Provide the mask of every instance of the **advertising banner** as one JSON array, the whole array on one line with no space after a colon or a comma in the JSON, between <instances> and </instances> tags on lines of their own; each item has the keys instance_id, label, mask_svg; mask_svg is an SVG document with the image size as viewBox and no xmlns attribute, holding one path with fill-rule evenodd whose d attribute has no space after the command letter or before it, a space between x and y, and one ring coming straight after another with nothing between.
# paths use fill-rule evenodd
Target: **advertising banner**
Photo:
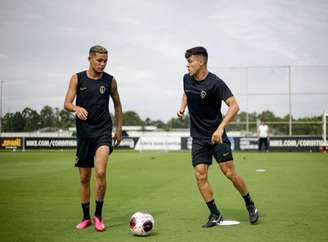
<instances>
[{"instance_id":1,"label":"advertising banner","mask_svg":"<svg viewBox=\"0 0 328 242\"><path fill-rule=\"evenodd\" d=\"M77 142L75 138L25 138L25 149L62 149L66 148L67 149L74 148L77 146Z\"/></svg>"},{"instance_id":2,"label":"advertising banner","mask_svg":"<svg viewBox=\"0 0 328 242\"><path fill-rule=\"evenodd\" d=\"M135 149L138 150L181 150L181 138L179 137L167 137L159 136L155 136L153 137L140 137L138 141L137 142Z\"/></svg>"},{"instance_id":3,"label":"advertising banner","mask_svg":"<svg viewBox=\"0 0 328 242\"><path fill-rule=\"evenodd\" d=\"M135 149L135 147L139 138L135 137L123 137L118 147L114 147L116 148L129 149Z\"/></svg>"},{"instance_id":4,"label":"advertising banner","mask_svg":"<svg viewBox=\"0 0 328 242\"><path fill-rule=\"evenodd\" d=\"M11 138L0 137L0 149L22 149L23 145L22 138L18 137Z\"/></svg>"},{"instance_id":5,"label":"advertising banner","mask_svg":"<svg viewBox=\"0 0 328 242\"><path fill-rule=\"evenodd\" d=\"M77 146L77 142L76 138L26 138L25 141L25 148L28 149L75 149ZM133 149L134 149L137 142L138 138L123 137L121 142L119 146L114 148Z\"/></svg>"},{"instance_id":6,"label":"advertising banner","mask_svg":"<svg viewBox=\"0 0 328 242\"><path fill-rule=\"evenodd\" d=\"M295 137L284 136L282 137L273 137L269 139L269 151L319 151L320 149L320 145L323 141L321 137L309 137L305 136ZM240 148L240 150L258 150L258 139L255 137L241 137L239 142Z\"/></svg>"},{"instance_id":7,"label":"advertising banner","mask_svg":"<svg viewBox=\"0 0 328 242\"><path fill-rule=\"evenodd\" d=\"M320 151L320 144L324 143L321 137L309 137L305 136L299 137L293 137L286 136L282 137L274 137L270 138L269 143L269 151ZM258 137L229 137L231 144L231 149L238 151L238 150L245 151L258 151ZM192 137L181 137L181 150L191 150L192 146Z\"/></svg>"},{"instance_id":8,"label":"advertising banner","mask_svg":"<svg viewBox=\"0 0 328 242\"><path fill-rule=\"evenodd\" d=\"M270 150L275 151L319 151L320 149L320 144L322 144L324 140L320 137L275 137L270 139Z\"/></svg>"},{"instance_id":9,"label":"advertising banner","mask_svg":"<svg viewBox=\"0 0 328 242\"><path fill-rule=\"evenodd\" d=\"M123 138L120 144L116 149L155 150L191 150L192 146L192 137L149 136L144 137L123 137ZM38 137L34 138L8 137L0 137L0 149L69 149L75 149L77 145L76 138L72 137L68 138L51 138ZM309 137L305 136L295 137L284 136L282 137L272 137L269 141L269 151L320 151L320 146L323 142L322 138L317 136ZM258 139L255 137L229 137L231 144L231 150L252 151L258 151Z\"/></svg>"}]
</instances>

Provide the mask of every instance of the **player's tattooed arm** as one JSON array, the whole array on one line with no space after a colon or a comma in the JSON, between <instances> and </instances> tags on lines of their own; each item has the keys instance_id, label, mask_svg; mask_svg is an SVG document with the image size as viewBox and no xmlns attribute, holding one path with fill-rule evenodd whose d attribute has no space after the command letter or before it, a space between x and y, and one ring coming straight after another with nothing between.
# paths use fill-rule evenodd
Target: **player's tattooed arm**
<instances>
[{"instance_id":1,"label":"player's tattooed arm","mask_svg":"<svg viewBox=\"0 0 328 242\"><path fill-rule=\"evenodd\" d=\"M114 144L118 146L122 139L122 108L120 98L118 91L116 79L115 81L114 77L111 86L111 95L113 100L115 112L115 121L116 127L114 137Z\"/></svg>"}]
</instances>

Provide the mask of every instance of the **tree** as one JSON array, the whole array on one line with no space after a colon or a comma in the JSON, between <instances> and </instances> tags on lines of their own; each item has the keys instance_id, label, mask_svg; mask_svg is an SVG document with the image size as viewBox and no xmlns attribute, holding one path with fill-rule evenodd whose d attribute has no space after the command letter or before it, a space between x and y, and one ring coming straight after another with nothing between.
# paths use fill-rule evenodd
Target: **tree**
<instances>
[{"instance_id":1,"label":"tree","mask_svg":"<svg viewBox=\"0 0 328 242\"><path fill-rule=\"evenodd\" d=\"M21 113L20 112L16 112L14 115L14 128L15 132L23 132L24 130L25 125L25 121Z\"/></svg>"},{"instance_id":2,"label":"tree","mask_svg":"<svg viewBox=\"0 0 328 242\"><path fill-rule=\"evenodd\" d=\"M190 127L189 120L189 114L186 114L183 119L176 118L172 118L167 122L167 126L169 129L172 128L188 128Z\"/></svg>"},{"instance_id":3,"label":"tree","mask_svg":"<svg viewBox=\"0 0 328 242\"><path fill-rule=\"evenodd\" d=\"M297 119L297 122L304 122L302 123L294 123L293 126L293 134L296 135L321 135L322 133L322 125L319 125L314 122L318 122L320 123L322 120L322 116L315 116L313 117L301 118ZM314 123L311 123L309 122L313 122Z\"/></svg>"},{"instance_id":4,"label":"tree","mask_svg":"<svg viewBox=\"0 0 328 242\"><path fill-rule=\"evenodd\" d=\"M151 119L147 117L144 122L146 126L147 125L152 125L152 120Z\"/></svg>"},{"instance_id":5,"label":"tree","mask_svg":"<svg viewBox=\"0 0 328 242\"><path fill-rule=\"evenodd\" d=\"M41 128L49 127L53 127L53 126L55 123L55 116L52 107L48 106L44 106L40 113L41 119Z\"/></svg>"},{"instance_id":6,"label":"tree","mask_svg":"<svg viewBox=\"0 0 328 242\"><path fill-rule=\"evenodd\" d=\"M60 128L66 129L75 125L75 120L74 115L70 112L63 109L59 113Z\"/></svg>"},{"instance_id":7,"label":"tree","mask_svg":"<svg viewBox=\"0 0 328 242\"><path fill-rule=\"evenodd\" d=\"M142 126L144 125L144 121L142 120L141 119L137 113L133 111L126 111L128 112L123 112L122 116L123 120L123 125L129 125Z\"/></svg>"},{"instance_id":8,"label":"tree","mask_svg":"<svg viewBox=\"0 0 328 242\"><path fill-rule=\"evenodd\" d=\"M16 131L14 129L14 114L12 113L6 113L2 119L2 131L5 132L12 132Z\"/></svg>"},{"instance_id":9,"label":"tree","mask_svg":"<svg viewBox=\"0 0 328 242\"><path fill-rule=\"evenodd\" d=\"M159 120L151 120L150 118L146 118L144 122L146 124L144 125L152 126L156 126L158 128L164 129L166 128L166 124L163 121Z\"/></svg>"},{"instance_id":10,"label":"tree","mask_svg":"<svg viewBox=\"0 0 328 242\"><path fill-rule=\"evenodd\" d=\"M56 107L54 108L53 109L53 114L54 118L53 122L52 127L61 128L62 124L60 113L61 110L57 107Z\"/></svg>"},{"instance_id":11,"label":"tree","mask_svg":"<svg viewBox=\"0 0 328 242\"><path fill-rule=\"evenodd\" d=\"M272 112L268 110L264 111L258 115L258 118L263 121L267 122L268 121L273 121L277 119L273 112Z\"/></svg>"},{"instance_id":12,"label":"tree","mask_svg":"<svg viewBox=\"0 0 328 242\"><path fill-rule=\"evenodd\" d=\"M40 120L41 122L40 116L37 111L36 111L32 109L27 107L22 111L22 115L25 121L25 124L24 131L33 131L39 129L40 125Z\"/></svg>"},{"instance_id":13,"label":"tree","mask_svg":"<svg viewBox=\"0 0 328 242\"><path fill-rule=\"evenodd\" d=\"M151 121L150 125L155 126L158 128L164 129L166 125L165 124L163 121L159 120L154 120L156 121Z\"/></svg>"}]
</instances>

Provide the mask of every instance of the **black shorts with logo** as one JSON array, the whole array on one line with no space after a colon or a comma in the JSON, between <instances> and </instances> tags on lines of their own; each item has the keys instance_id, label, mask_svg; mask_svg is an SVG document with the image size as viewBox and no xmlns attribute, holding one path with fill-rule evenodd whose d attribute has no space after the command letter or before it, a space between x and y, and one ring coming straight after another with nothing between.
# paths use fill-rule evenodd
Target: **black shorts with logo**
<instances>
[{"instance_id":1,"label":"black shorts with logo","mask_svg":"<svg viewBox=\"0 0 328 242\"><path fill-rule=\"evenodd\" d=\"M103 135L105 136L96 137L84 138L79 138L78 137L77 142L76 163L75 164L76 167L81 167L85 168L94 167L94 158L96 151L100 146L105 145L109 146L110 152L110 154L113 150L112 141L112 137L107 135Z\"/></svg>"},{"instance_id":2,"label":"black shorts with logo","mask_svg":"<svg viewBox=\"0 0 328 242\"><path fill-rule=\"evenodd\" d=\"M223 137L223 143L221 144L213 144L210 139L201 139L193 138L192 143L192 164L195 168L198 164L204 164L211 165L212 163L212 157L214 157L218 163L229 161L233 159L231 147L231 143L227 137Z\"/></svg>"}]
</instances>

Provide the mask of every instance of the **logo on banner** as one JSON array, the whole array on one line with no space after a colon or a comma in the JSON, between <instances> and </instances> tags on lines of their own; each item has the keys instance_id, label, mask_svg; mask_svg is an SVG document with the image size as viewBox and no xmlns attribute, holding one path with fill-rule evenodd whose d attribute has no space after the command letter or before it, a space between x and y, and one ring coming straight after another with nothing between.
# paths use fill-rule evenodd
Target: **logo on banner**
<instances>
[{"instance_id":1,"label":"logo on banner","mask_svg":"<svg viewBox=\"0 0 328 242\"><path fill-rule=\"evenodd\" d=\"M13 138L6 138L2 140L0 144L1 148L18 148L22 146L21 139L19 138L11 139Z\"/></svg>"}]
</instances>

